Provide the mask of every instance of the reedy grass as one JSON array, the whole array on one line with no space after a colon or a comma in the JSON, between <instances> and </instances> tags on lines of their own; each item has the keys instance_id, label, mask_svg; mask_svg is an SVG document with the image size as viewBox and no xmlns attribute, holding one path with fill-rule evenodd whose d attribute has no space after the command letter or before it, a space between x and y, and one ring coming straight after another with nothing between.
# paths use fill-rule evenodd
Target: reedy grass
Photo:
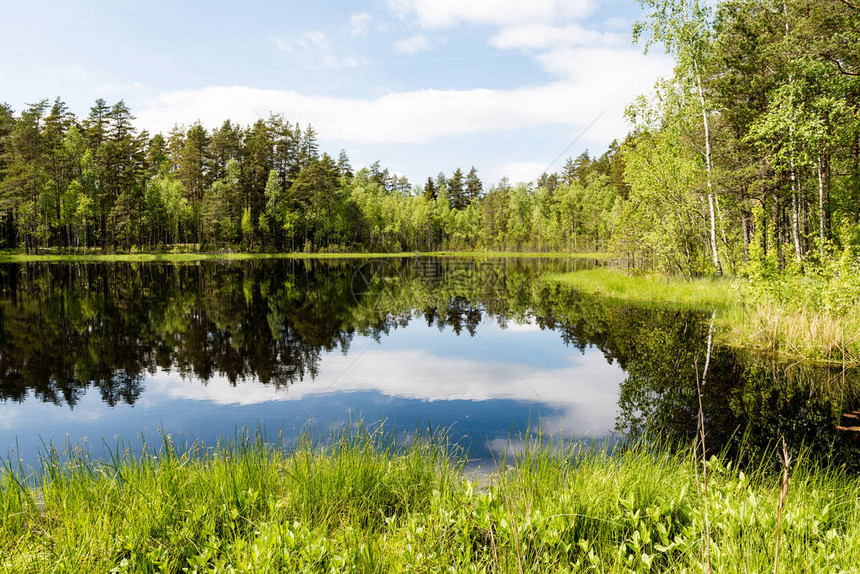
<instances>
[{"instance_id":1,"label":"reedy grass","mask_svg":"<svg viewBox=\"0 0 860 574\"><path fill-rule=\"evenodd\" d=\"M590 294L598 295L612 299L640 304L656 304L667 306L710 310L716 307L729 307L737 304L739 300L737 292L731 281L723 278L671 278L656 274L629 274L622 271L604 267L589 269L560 274L547 274L543 276L546 280L556 282Z\"/></svg>"},{"instance_id":2,"label":"reedy grass","mask_svg":"<svg viewBox=\"0 0 860 574\"><path fill-rule=\"evenodd\" d=\"M802 360L827 365L855 366L860 364L860 310L853 310L837 316L829 312L802 307L789 307L770 301L760 301L754 304L740 306L728 310L721 319L723 338L733 346L769 353L785 359Z\"/></svg>"},{"instance_id":3,"label":"reedy grass","mask_svg":"<svg viewBox=\"0 0 860 574\"><path fill-rule=\"evenodd\" d=\"M782 359L807 361L820 364L853 366L860 364L860 310L854 309L839 313L804 305L781 303L764 297L750 302L730 278L672 278L654 274L631 274L608 268L595 268L560 274L546 274L542 278L591 294L618 301L644 306L654 305L703 311L719 310L717 317L717 337L722 343L734 347L772 355Z\"/></svg>"},{"instance_id":4,"label":"reedy grass","mask_svg":"<svg viewBox=\"0 0 860 574\"><path fill-rule=\"evenodd\" d=\"M353 571L358 572L423 571L699 572L703 571L704 511L692 448L677 450L642 443L595 448L539 437L529 439L519 456L501 456L498 473L481 483L463 472L464 457L439 433L398 445L383 431L335 431L323 447L306 438L289 452L266 443L260 435L245 435L216 448L177 449L167 437L159 448L135 457L119 448L111 461L99 462L76 450L63 463L55 451L48 453L42 472L25 480L7 463L0 491L0 569L11 572ZM822 468L801 458L791 472L791 495L783 512L779 569L783 572L851 572L860 564L860 481L840 469ZM708 463L712 562L716 572L763 572L772 569L781 478L769 460L742 472L724 458L712 457Z\"/></svg>"}]
</instances>

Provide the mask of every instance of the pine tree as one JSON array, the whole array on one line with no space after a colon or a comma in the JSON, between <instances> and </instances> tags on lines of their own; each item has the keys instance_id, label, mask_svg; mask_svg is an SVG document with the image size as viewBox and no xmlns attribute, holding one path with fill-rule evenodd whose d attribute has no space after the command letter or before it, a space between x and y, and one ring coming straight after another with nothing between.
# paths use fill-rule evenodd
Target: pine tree
<instances>
[{"instance_id":1,"label":"pine tree","mask_svg":"<svg viewBox=\"0 0 860 574\"><path fill-rule=\"evenodd\" d=\"M144 173L144 151L145 139L138 136L133 124L134 117L124 101L120 100L108 112L108 129L107 138L103 143L100 154L96 155L97 159L101 159L103 170L102 180L108 191L103 204L104 213L109 216L107 228L111 245L117 245L116 234L120 231L123 243L127 246L136 239L140 215L144 201L144 194L142 177Z\"/></svg>"},{"instance_id":2,"label":"pine tree","mask_svg":"<svg viewBox=\"0 0 860 574\"><path fill-rule=\"evenodd\" d=\"M209 164L208 157L209 136L205 128L198 121L187 130L182 149L179 169L177 174L185 189L193 213L195 234L193 239L195 243L202 241L203 232L202 228L201 207L205 190L210 184L208 173Z\"/></svg>"},{"instance_id":3,"label":"pine tree","mask_svg":"<svg viewBox=\"0 0 860 574\"><path fill-rule=\"evenodd\" d=\"M572 185L572 184L577 178L576 169L576 165L572 157L568 157L563 167L562 172L562 181L568 185Z\"/></svg>"},{"instance_id":4,"label":"pine tree","mask_svg":"<svg viewBox=\"0 0 860 574\"><path fill-rule=\"evenodd\" d=\"M108 122L111 109L103 98L99 98L91 108L88 118L84 120L83 125L88 148L94 150L95 153L107 137Z\"/></svg>"},{"instance_id":5,"label":"pine tree","mask_svg":"<svg viewBox=\"0 0 860 574\"><path fill-rule=\"evenodd\" d=\"M588 183L588 177L592 169L593 161L586 150L577 157L573 164L575 179L579 182L582 187L586 187Z\"/></svg>"},{"instance_id":6,"label":"pine tree","mask_svg":"<svg viewBox=\"0 0 860 574\"><path fill-rule=\"evenodd\" d=\"M48 105L47 99L38 103L28 105L14 124L9 137L9 150L7 155L5 176L0 185L0 203L3 209L10 211L15 219L26 251L37 249L41 240L39 236L40 213L39 212L40 196L48 179L45 158L45 144L43 130L44 115Z\"/></svg>"},{"instance_id":7,"label":"pine tree","mask_svg":"<svg viewBox=\"0 0 860 574\"><path fill-rule=\"evenodd\" d=\"M461 169L457 168L452 175L446 182L446 186L451 208L460 210L465 208L468 204L463 183L463 174Z\"/></svg>"},{"instance_id":8,"label":"pine tree","mask_svg":"<svg viewBox=\"0 0 860 574\"><path fill-rule=\"evenodd\" d=\"M316 131L311 124L308 124L302 136L300 146L300 152L301 162L300 164L302 168L308 165L319 157L319 149Z\"/></svg>"},{"instance_id":9,"label":"pine tree","mask_svg":"<svg viewBox=\"0 0 860 574\"><path fill-rule=\"evenodd\" d=\"M226 120L221 127L213 131L210 140L209 150L212 161L211 170L212 170L211 179L213 181L224 178L228 161L232 159L237 160L240 158L242 145L243 134L241 129L229 120ZM289 138L293 139L291 133Z\"/></svg>"},{"instance_id":10,"label":"pine tree","mask_svg":"<svg viewBox=\"0 0 860 574\"><path fill-rule=\"evenodd\" d=\"M354 175L347 153L345 149L341 149L339 153L337 164L338 171L342 177L348 180L352 179Z\"/></svg>"},{"instance_id":11,"label":"pine tree","mask_svg":"<svg viewBox=\"0 0 860 574\"><path fill-rule=\"evenodd\" d=\"M476 168L473 165L466 177L465 188L465 193L468 203L472 203L480 198L483 191L483 185L477 174Z\"/></svg>"},{"instance_id":12,"label":"pine tree","mask_svg":"<svg viewBox=\"0 0 860 574\"><path fill-rule=\"evenodd\" d=\"M424 187L424 197L429 201L435 201L438 195L438 191L436 186L432 177L428 177L427 181Z\"/></svg>"}]
</instances>

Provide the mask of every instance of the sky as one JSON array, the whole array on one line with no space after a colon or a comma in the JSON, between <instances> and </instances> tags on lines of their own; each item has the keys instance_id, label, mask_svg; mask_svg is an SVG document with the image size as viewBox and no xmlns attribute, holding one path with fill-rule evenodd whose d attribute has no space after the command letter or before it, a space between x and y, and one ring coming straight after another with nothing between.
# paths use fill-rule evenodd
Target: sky
<instances>
[{"instance_id":1,"label":"sky","mask_svg":"<svg viewBox=\"0 0 860 574\"><path fill-rule=\"evenodd\" d=\"M26 104L60 96L79 117L85 116L95 99L125 100L137 118L136 125L155 133L199 121L212 129L228 118L246 125L274 113L317 130L321 149L335 155L345 148L356 169L380 159L382 165L417 184L438 173L475 167L487 185L505 176L514 182L536 180L545 170L558 171L567 156L602 153L614 138L623 138L627 130L623 110L638 94L648 93L660 77L671 75L672 61L654 49L646 56L631 40L631 26L642 14L633 0L402 0L241 2L138 0L20 0L4 6L0 27L0 98L18 111Z\"/></svg>"},{"instance_id":2,"label":"sky","mask_svg":"<svg viewBox=\"0 0 860 574\"><path fill-rule=\"evenodd\" d=\"M519 323L512 318L502 328L494 318L485 317L472 337L417 320L393 330L381 338L355 336L347 353L338 348L321 354L316 377L307 376L285 387L262 383L254 377L231 382L226 376L216 374L203 381L192 374L162 369L144 375L143 390L133 405L107 405L95 387L81 392L74 407L43 401L31 393L25 401L0 401L0 453L8 454L13 447L30 464L38 459L39 448L50 441L59 446L89 437L92 446L111 446L116 437L133 446L141 433L152 439L160 428L165 432L211 444L235 434L236 429L267 428L271 434L293 439L295 432L310 424L324 435L329 429L346 427L351 421L383 421L387 429L412 431L428 423L447 430L452 441L469 436L470 457L490 459L488 449L497 452L516 443L519 434L538 427L545 432L599 439L611 436L617 423L620 387L626 376L616 361L612 362L597 348L590 346L580 352L561 341L557 331L541 329L533 318Z\"/></svg>"}]
</instances>

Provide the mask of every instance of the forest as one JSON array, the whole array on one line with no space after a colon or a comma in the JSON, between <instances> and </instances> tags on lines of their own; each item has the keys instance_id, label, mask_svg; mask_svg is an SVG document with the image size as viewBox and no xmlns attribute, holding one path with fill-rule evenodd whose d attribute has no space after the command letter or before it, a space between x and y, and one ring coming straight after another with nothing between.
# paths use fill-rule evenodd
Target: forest
<instances>
[{"instance_id":1,"label":"forest","mask_svg":"<svg viewBox=\"0 0 860 574\"><path fill-rule=\"evenodd\" d=\"M646 46L659 42L675 55L677 64L674 77L659 84L649 97L640 97L626 112L633 128L624 148L625 178L631 190L614 228L613 243L617 251L669 273L717 273L737 271L749 259L776 268L811 263L855 242L858 219L858 169L860 125L857 115L860 62L860 6L847 0L785 1L732 0L719 3L713 14L704 3L643 1L649 15L634 27L634 37Z\"/></svg>"},{"instance_id":2,"label":"forest","mask_svg":"<svg viewBox=\"0 0 860 574\"><path fill-rule=\"evenodd\" d=\"M457 248L592 250L607 246L617 195L611 183L613 167L622 186L617 146L595 160L586 153L567 162L561 174L544 175L537 186L502 181L486 190L475 168L429 177L423 186L414 186L404 177L395 176L377 162L354 173L345 149L336 158L320 151L313 126L302 127L274 114L247 127L228 121L211 132L199 123L176 127L166 136L135 129L132 112L122 100L112 105L97 100L87 117L79 121L60 99L29 105L17 118L8 105L0 109L0 215L3 247L22 248L28 253L51 247L77 252L93 249L158 251L170 246L194 244L203 249L338 251L409 251Z\"/></svg>"},{"instance_id":3,"label":"forest","mask_svg":"<svg viewBox=\"0 0 860 574\"><path fill-rule=\"evenodd\" d=\"M687 276L735 274L752 262L763 271L814 266L860 242L860 6L848 0L730 0L719 3L641 1L647 16L633 28L634 38L644 49L666 49L676 58L675 74L632 103L626 112L631 130L599 155L581 154L533 182L482 182L476 170L450 166L416 185L375 163L354 171L345 149L334 155L320 151L315 128L292 123L277 112L246 127L228 120L211 130L198 123L154 135L135 127L133 113L123 101L110 105L99 98L85 118L76 118L61 99L40 101L16 113L9 105L0 106L0 247L34 252L47 248L63 251L158 251L178 248L259 251L407 251L462 249L607 252L625 266Z\"/></svg>"}]
</instances>

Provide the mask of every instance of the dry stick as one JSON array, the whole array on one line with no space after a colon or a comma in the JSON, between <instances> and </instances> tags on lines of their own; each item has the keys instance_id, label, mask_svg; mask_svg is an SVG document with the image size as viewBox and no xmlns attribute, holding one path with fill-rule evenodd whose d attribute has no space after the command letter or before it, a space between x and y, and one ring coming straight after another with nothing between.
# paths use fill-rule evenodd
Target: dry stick
<instances>
[{"instance_id":1,"label":"dry stick","mask_svg":"<svg viewBox=\"0 0 860 574\"><path fill-rule=\"evenodd\" d=\"M782 453L780 459L783 468L783 472L781 488L781 494L778 506L778 520L775 553L774 574L778 572L779 553L782 513L784 506L786 502L789 488L789 471L792 460L788 453L786 443L783 434L782 439Z\"/></svg>"},{"instance_id":2,"label":"dry stick","mask_svg":"<svg viewBox=\"0 0 860 574\"><path fill-rule=\"evenodd\" d=\"M503 459L501 462L495 460L495 454L493 456L499 475L499 484L501 488L507 510L511 521L511 525L516 555L519 574L524 574L522 562L522 559L514 514L506 486L506 475L500 464L506 463ZM494 544L494 537L492 537L492 522L491 524L491 539ZM507 449L504 457L507 458ZM495 552L495 543L494 545L494 554Z\"/></svg>"},{"instance_id":3,"label":"dry stick","mask_svg":"<svg viewBox=\"0 0 860 574\"><path fill-rule=\"evenodd\" d=\"M706 551L707 567L707 572L710 574L712 570L710 547L710 529L708 509L707 455L706 456L705 433L702 397L701 389L705 384L711 356L713 337L713 332L716 314L716 308L712 314L709 329L707 345L706 359L700 384L698 376L696 378L698 397L698 406L699 430L702 447L703 480L704 510L704 516L706 531L705 547Z\"/></svg>"},{"instance_id":4,"label":"dry stick","mask_svg":"<svg viewBox=\"0 0 860 574\"><path fill-rule=\"evenodd\" d=\"M522 554L520 546L516 520L514 514L514 509L509 496L505 480L502 480L502 488L503 494L508 511L510 520L517 560L519 574L523 574L524 573L522 561Z\"/></svg>"},{"instance_id":5,"label":"dry stick","mask_svg":"<svg viewBox=\"0 0 860 574\"><path fill-rule=\"evenodd\" d=\"M489 532L490 536L491 544L496 571L499 571L500 567L497 551L495 539L493 531L494 529L494 524L491 516L488 515L489 519Z\"/></svg>"},{"instance_id":6,"label":"dry stick","mask_svg":"<svg viewBox=\"0 0 860 574\"><path fill-rule=\"evenodd\" d=\"M534 528L534 524L530 518L528 522L531 531L532 543L535 549L535 565L538 571L541 571L540 562L540 556L543 545L544 544L538 545L537 537ZM531 504L529 504L528 509L526 515L530 517L531 511Z\"/></svg>"}]
</instances>

